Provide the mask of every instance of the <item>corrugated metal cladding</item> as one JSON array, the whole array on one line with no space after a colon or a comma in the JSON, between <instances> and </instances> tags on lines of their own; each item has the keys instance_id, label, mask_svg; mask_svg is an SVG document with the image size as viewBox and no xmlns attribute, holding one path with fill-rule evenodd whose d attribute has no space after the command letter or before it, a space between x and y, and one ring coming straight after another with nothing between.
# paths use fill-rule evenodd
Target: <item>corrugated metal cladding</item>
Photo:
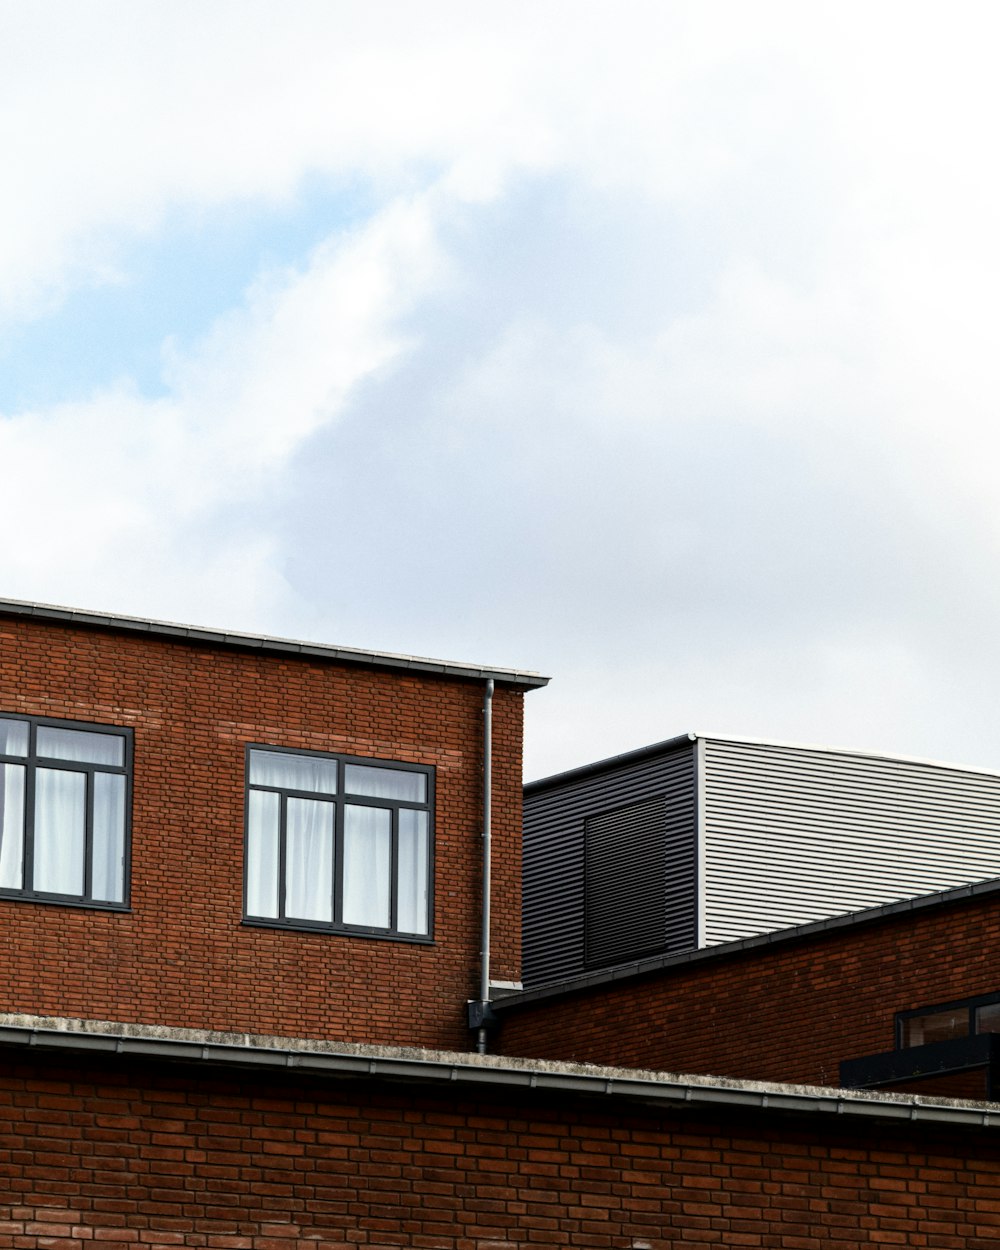
<instances>
[{"instance_id":1,"label":"corrugated metal cladding","mask_svg":"<svg viewBox=\"0 0 1000 1250\"><path fill-rule=\"evenodd\" d=\"M1000 875L1000 777L936 765L797 747L706 739L704 812L705 942L712 944L767 932Z\"/></svg>"},{"instance_id":2,"label":"corrugated metal cladding","mask_svg":"<svg viewBox=\"0 0 1000 1250\"><path fill-rule=\"evenodd\" d=\"M665 842L667 810L665 797L658 796L636 805L585 818L585 961L588 966L606 966L664 950L665 941L665 897L666 861Z\"/></svg>"},{"instance_id":3,"label":"corrugated metal cladding","mask_svg":"<svg viewBox=\"0 0 1000 1250\"><path fill-rule=\"evenodd\" d=\"M659 929L662 936L655 952L690 949L696 943L695 888L696 823L695 808L695 756L693 742L638 761L537 789L528 786L524 801L523 980L526 988L579 975L594 967L629 961L630 943L649 928ZM635 901L621 896L631 869L630 862L649 854L651 841L660 844L659 885L643 894L659 912L651 923L638 913ZM587 905L600 914L591 931L592 959L588 962L586 917ZM659 831L651 830L647 805L652 800L659 810ZM586 872L587 822L591 822L591 861L589 877ZM602 892L601 863L607 868L607 888ZM609 865L607 857L618 855L618 866Z\"/></svg>"}]
</instances>

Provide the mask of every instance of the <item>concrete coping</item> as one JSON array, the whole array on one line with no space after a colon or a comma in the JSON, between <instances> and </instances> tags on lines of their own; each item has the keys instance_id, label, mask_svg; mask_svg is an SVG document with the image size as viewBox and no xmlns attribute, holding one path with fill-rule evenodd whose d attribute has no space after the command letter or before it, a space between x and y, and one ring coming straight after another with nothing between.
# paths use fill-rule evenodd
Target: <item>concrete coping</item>
<instances>
[{"instance_id":1,"label":"concrete coping","mask_svg":"<svg viewBox=\"0 0 1000 1250\"><path fill-rule=\"evenodd\" d=\"M835 1115L982 1128L1000 1128L1000 1104L878 1091L858 1091L701 1075L671 1073L548 1060L311 1039L0 1012L0 1046L33 1051L106 1054L236 1068L282 1070L293 1073L440 1085L517 1088L694 1108L714 1105L770 1112Z\"/></svg>"},{"instance_id":2,"label":"concrete coping","mask_svg":"<svg viewBox=\"0 0 1000 1250\"><path fill-rule=\"evenodd\" d=\"M529 688L541 687L548 683L549 678L532 671L513 668L488 667L455 661L446 661L404 654L346 647L247 633L237 632L17 600L0 599L0 616L33 618L53 622L165 637L179 641L330 660L373 667L400 669L480 680L491 678L502 683Z\"/></svg>"}]
</instances>

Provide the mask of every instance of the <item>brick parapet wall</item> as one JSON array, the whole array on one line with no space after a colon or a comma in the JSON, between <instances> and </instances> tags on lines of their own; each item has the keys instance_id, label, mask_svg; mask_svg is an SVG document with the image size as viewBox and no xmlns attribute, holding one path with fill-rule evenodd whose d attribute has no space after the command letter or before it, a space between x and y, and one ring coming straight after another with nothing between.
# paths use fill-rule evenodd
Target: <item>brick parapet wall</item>
<instances>
[{"instance_id":1,"label":"brick parapet wall","mask_svg":"<svg viewBox=\"0 0 1000 1250\"><path fill-rule=\"evenodd\" d=\"M824 1085L838 1085L840 1061L894 1048L894 1012L1000 990L1000 900L994 896L933 907L733 953L722 953L646 975L504 1009L496 1049L502 1054Z\"/></svg>"},{"instance_id":2,"label":"brick parapet wall","mask_svg":"<svg viewBox=\"0 0 1000 1250\"><path fill-rule=\"evenodd\" d=\"M34 620L0 618L0 711L131 727L135 736L130 914L0 899L0 932L5 952L0 1011L461 1049L468 1045L463 1003L476 994L480 938L483 684L473 680L249 651ZM250 742L431 765L436 775L434 945L242 925L244 750ZM515 981L519 975L521 690L498 685L494 702L494 976Z\"/></svg>"},{"instance_id":3,"label":"brick parapet wall","mask_svg":"<svg viewBox=\"0 0 1000 1250\"><path fill-rule=\"evenodd\" d=\"M55 1060L13 1061L0 1059L0 1248L81 1250L95 1244L207 1247L217 1250L384 1250L405 1245L433 1250L495 1250L513 1245L663 1250L694 1244L808 1250L875 1245L993 1250L1000 1235L1000 1146L991 1130L952 1131L933 1125L908 1126L739 1110L656 1111L622 1101L484 1090L474 1101L378 1083L322 1082L257 1075L249 1082L182 1069L154 1071L146 1064L91 1060L69 1072Z\"/></svg>"}]
</instances>

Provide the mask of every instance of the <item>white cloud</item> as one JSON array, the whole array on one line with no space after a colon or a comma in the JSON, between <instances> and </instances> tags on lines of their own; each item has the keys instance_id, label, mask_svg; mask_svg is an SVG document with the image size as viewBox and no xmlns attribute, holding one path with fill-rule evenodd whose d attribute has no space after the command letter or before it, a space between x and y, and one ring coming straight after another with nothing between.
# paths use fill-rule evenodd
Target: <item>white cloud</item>
<instances>
[{"instance_id":1,"label":"white cloud","mask_svg":"<svg viewBox=\"0 0 1000 1250\"><path fill-rule=\"evenodd\" d=\"M246 307L231 314L189 355L174 354L169 364L170 397L151 401L123 386L45 411L0 420L0 492L11 515L29 519L24 542L8 546L0 557L6 594L47 599L57 583L74 602L95 604L97 582L107 602L131 605L130 610L176 617L186 604L189 615L233 623L259 618L281 587L273 543L261 521L235 533L226 533L225 510L258 499L262 512L291 456L312 431L341 412L354 387L391 363L408 344L397 329L400 317L441 278L426 199L396 203L352 237L317 249L304 272L275 274L252 291Z\"/></svg>"},{"instance_id":2,"label":"white cloud","mask_svg":"<svg viewBox=\"0 0 1000 1250\"><path fill-rule=\"evenodd\" d=\"M924 669L940 708L950 686L972 702L1000 620L992 576L1000 541L993 371L1000 184L990 157L999 92L990 60L999 18L988 4L964 4L944 22L936 5L856 4L516 3L492 10L465 4L100 3L9 6L0 17L0 152L10 193L0 205L0 329L46 314L79 284L118 282L130 241L156 235L172 211L291 201L311 174L365 184L378 208L351 236L333 235L296 269L264 275L194 349L167 348L166 398L150 401L129 384L0 420L0 497L28 535L0 556L3 593L290 631L305 617L342 640L549 665L564 677L530 712L583 756L698 726L826 739L848 734L847 706L890 748L920 715ZM294 553L319 566L326 532L353 541L327 582L288 572ZM558 208L523 189L560 185Z\"/></svg>"}]
</instances>

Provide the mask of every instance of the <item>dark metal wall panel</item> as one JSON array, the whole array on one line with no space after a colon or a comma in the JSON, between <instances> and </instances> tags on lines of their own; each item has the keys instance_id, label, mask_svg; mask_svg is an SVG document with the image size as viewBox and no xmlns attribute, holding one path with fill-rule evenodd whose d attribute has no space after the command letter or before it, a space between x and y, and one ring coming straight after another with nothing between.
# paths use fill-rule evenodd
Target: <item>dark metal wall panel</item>
<instances>
[{"instance_id":1,"label":"dark metal wall panel","mask_svg":"<svg viewBox=\"0 0 1000 1250\"><path fill-rule=\"evenodd\" d=\"M709 739L705 740L704 849L705 943L723 942L1000 876L1000 776L942 765L783 745Z\"/></svg>"},{"instance_id":2,"label":"dark metal wall panel","mask_svg":"<svg viewBox=\"0 0 1000 1250\"><path fill-rule=\"evenodd\" d=\"M560 980L634 957L619 951L630 948L627 940L616 948L613 916L605 909L600 922L600 942L591 953L595 960L606 955L609 963L600 965L586 958L586 821L595 817L643 806L648 800L662 799L663 882L660 899L663 940L659 950L680 951L695 946L695 859L696 853L694 743L667 750L661 755L615 766L599 773L540 788L528 787L524 801L523 983L528 987ZM599 855L629 854L627 831L620 827L616 838L613 819L603 830ZM597 860L592 853L590 884L592 901L606 908L612 889L601 896ZM623 874L617 871L612 884L621 885Z\"/></svg>"},{"instance_id":3,"label":"dark metal wall panel","mask_svg":"<svg viewBox=\"0 0 1000 1250\"><path fill-rule=\"evenodd\" d=\"M588 967L603 967L662 951L665 945L666 798L657 796L637 804L585 817L585 961Z\"/></svg>"}]
</instances>

